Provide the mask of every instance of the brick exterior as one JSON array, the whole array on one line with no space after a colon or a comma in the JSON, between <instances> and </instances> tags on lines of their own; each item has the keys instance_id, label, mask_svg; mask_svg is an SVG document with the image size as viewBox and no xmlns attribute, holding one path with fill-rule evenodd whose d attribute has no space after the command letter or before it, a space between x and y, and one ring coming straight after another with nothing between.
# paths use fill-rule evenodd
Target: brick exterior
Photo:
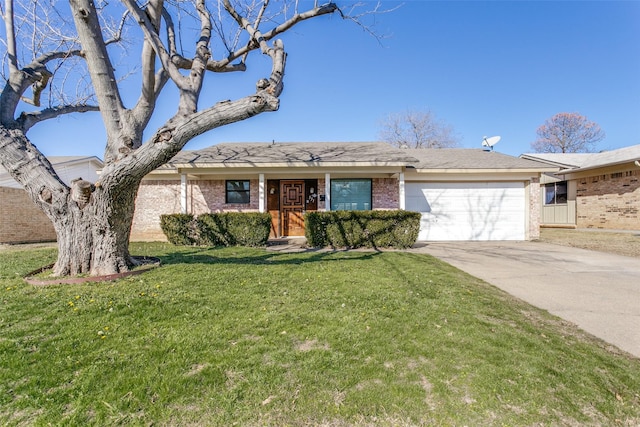
<instances>
[{"instance_id":1,"label":"brick exterior","mask_svg":"<svg viewBox=\"0 0 640 427\"><path fill-rule=\"evenodd\" d=\"M20 243L28 243L50 241L56 241L56 234L53 225L49 219L31 200L26 192L22 189L4 187L0 187L0 243L7 243L11 244Z\"/></svg>"},{"instance_id":2,"label":"brick exterior","mask_svg":"<svg viewBox=\"0 0 640 427\"><path fill-rule=\"evenodd\" d=\"M165 214L180 213L180 181L172 180L150 180L146 181L142 181L137 194L134 217L132 225L131 240L151 240L166 241L166 238L162 232L160 226L160 215Z\"/></svg>"},{"instance_id":3,"label":"brick exterior","mask_svg":"<svg viewBox=\"0 0 640 427\"><path fill-rule=\"evenodd\" d=\"M164 214L181 213L180 196L180 180L144 180L140 186L136 201L136 207L132 227L131 240L138 241L165 241L166 239L160 227L160 216ZM257 212L259 208L259 180L253 178L250 182L250 204L225 204L225 180L199 180L189 181L187 185L187 212L196 215L212 212ZM397 178L374 178L372 182L372 202L374 209L397 209L399 205L399 191ZM324 178L318 178L318 195L325 195L325 182ZM318 201L318 210L325 210L325 201Z\"/></svg>"},{"instance_id":4,"label":"brick exterior","mask_svg":"<svg viewBox=\"0 0 640 427\"><path fill-rule=\"evenodd\" d=\"M577 179L576 209L577 213L576 224L578 228L588 228L634 230L640 229L640 171L636 169L619 171L585 177Z\"/></svg>"},{"instance_id":5,"label":"brick exterior","mask_svg":"<svg viewBox=\"0 0 640 427\"><path fill-rule=\"evenodd\" d=\"M206 213L237 212L257 212L259 209L259 180L250 180L250 204L229 204L225 203L225 180L205 180L191 181L188 185L188 200L192 204L187 207L188 211L196 216Z\"/></svg>"},{"instance_id":6,"label":"brick exterior","mask_svg":"<svg viewBox=\"0 0 640 427\"><path fill-rule=\"evenodd\" d=\"M142 182L138 194L131 236L131 240L167 240L160 228L160 214L180 213L180 180L148 180ZM195 215L212 212L254 212L259 210L259 180L250 180L250 204L246 205L225 204L225 180L205 180L189 181L187 185L187 211ZM372 183L372 201L373 209L399 209L399 189L398 180L394 178L373 178ZM529 234L528 238L534 240L539 238L540 214L540 198L541 190L538 178L532 178L528 186L529 208ZM319 195L325 195L325 179L318 179L318 186L317 190ZM318 210L325 210L325 202L318 201Z\"/></svg>"},{"instance_id":7,"label":"brick exterior","mask_svg":"<svg viewBox=\"0 0 640 427\"><path fill-rule=\"evenodd\" d=\"M372 180L372 203L373 209L399 209L399 184L397 179L393 178L376 178Z\"/></svg>"},{"instance_id":8,"label":"brick exterior","mask_svg":"<svg viewBox=\"0 0 640 427\"><path fill-rule=\"evenodd\" d=\"M536 177L532 177L529 183L529 233L528 240L538 240L540 237L541 205L541 194L540 179Z\"/></svg>"}]
</instances>

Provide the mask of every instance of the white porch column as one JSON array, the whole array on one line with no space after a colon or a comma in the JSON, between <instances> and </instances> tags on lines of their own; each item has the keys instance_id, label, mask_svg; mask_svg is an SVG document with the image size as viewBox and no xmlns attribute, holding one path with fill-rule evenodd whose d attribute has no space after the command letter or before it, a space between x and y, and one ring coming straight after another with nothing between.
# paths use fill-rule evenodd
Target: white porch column
<instances>
[{"instance_id":1,"label":"white porch column","mask_svg":"<svg viewBox=\"0 0 640 427\"><path fill-rule=\"evenodd\" d=\"M401 210L405 210L406 203L405 200L406 196L405 195L405 175L402 171L399 175L399 209Z\"/></svg>"},{"instance_id":2,"label":"white porch column","mask_svg":"<svg viewBox=\"0 0 640 427\"><path fill-rule=\"evenodd\" d=\"M330 211L331 209L331 202L330 197L331 191L331 177L330 173L325 173L325 211Z\"/></svg>"},{"instance_id":3,"label":"white porch column","mask_svg":"<svg viewBox=\"0 0 640 427\"><path fill-rule=\"evenodd\" d=\"M265 210L265 177L263 173L259 173L259 212L264 214Z\"/></svg>"},{"instance_id":4,"label":"white porch column","mask_svg":"<svg viewBox=\"0 0 640 427\"><path fill-rule=\"evenodd\" d=\"M182 215L187 213L187 175L183 173L183 174L180 175L181 180L180 185L180 201L181 211Z\"/></svg>"}]
</instances>

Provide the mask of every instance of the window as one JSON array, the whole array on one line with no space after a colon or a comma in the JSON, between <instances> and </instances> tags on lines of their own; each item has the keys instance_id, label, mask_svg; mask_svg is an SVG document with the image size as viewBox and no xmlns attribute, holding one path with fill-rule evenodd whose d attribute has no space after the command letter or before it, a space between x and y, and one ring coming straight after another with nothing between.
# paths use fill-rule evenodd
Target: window
<instances>
[{"instance_id":1,"label":"window","mask_svg":"<svg viewBox=\"0 0 640 427\"><path fill-rule=\"evenodd\" d=\"M370 179L336 179L331 181L331 210L371 210L372 186Z\"/></svg>"},{"instance_id":2,"label":"window","mask_svg":"<svg viewBox=\"0 0 640 427\"><path fill-rule=\"evenodd\" d=\"M250 180L227 180L226 183L226 197L225 202L228 204L250 204Z\"/></svg>"},{"instance_id":3,"label":"window","mask_svg":"<svg viewBox=\"0 0 640 427\"><path fill-rule=\"evenodd\" d=\"M555 183L545 184L545 205L562 204L566 204L568 199L567 194L567 182L565 181Z\"/></svg>"}]
</instances>

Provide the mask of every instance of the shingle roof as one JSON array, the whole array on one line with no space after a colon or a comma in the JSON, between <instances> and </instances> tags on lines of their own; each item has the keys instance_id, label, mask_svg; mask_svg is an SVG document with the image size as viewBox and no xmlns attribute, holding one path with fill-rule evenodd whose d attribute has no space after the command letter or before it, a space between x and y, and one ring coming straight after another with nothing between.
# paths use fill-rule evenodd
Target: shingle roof
<instances>
[{"instance_id":1,"label":"shingle roof","mask_svg":"<svg viewBox=\"0 0 640 427\"><path fill-rule=\"evenodd\" d=\"M340 143L314 142L312 143L221 143L201 150L180 152L170 161L170 165L186 164L199 165L208 165L231 164L253 166L281 164L287 165L307 163L319 165L333 163L370 163L390 165L395 164L402 165L417 161L405 151L397 149L385 143L379 142L356 142Z\"/></svg>"},{"instance_id":2,"label":"shingle roof","mask_svg":"<svg viewBox=\"0 0 640 427\"><path fill-rule=\"evenodd\" d=\"M570 169L588 169L630 162L640 159L640 145L635 145L614 150L595 153L530 153L521 155L524 158L531 159L535 159L565 166Z\"/></svg>"},{"instance_id":3,"label":"shingle roof","mask_svg":"<svg viewBox=\"0 0 640 427\"><path fill-rule=\"evenodd\" d=\"M321 166L341 164L346 165L406 166L418 169L499 170L532 170L549 171L557 169L545 163L519 158L496 152L490 152L480 149L400 149L383 142L308 142L306 143L221 143L204 149L180 152L166 165L160 169L171 169L178 167L269 166Z\"/></svg>"},{"instance_id":4,"label":"shingle roof","mask_svg":"<svg viewBox=\"0 0 640 427\"><path fill-rule=\"evenodd\" d=\"M523 169L548 169L550 165L539 162L515 157L493 151L488 151L481 149L406 149L407 153L419 159L419 162L415 165L416 169Z\"/></svg>"}]
</instances>

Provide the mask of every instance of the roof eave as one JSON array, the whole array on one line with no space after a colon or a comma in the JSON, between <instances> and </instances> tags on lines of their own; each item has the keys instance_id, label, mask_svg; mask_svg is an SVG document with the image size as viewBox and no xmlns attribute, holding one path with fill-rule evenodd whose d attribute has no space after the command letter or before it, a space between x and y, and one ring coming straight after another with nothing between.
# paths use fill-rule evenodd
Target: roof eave
<instances>
[{"instance_id":1,"label":"roof eave","mask_svg":"<svg viewBox=\"0 0 640 427\"><path fill-rule=\"evenodd\" d=\"M566 170L562 170L558 173L567 175L570 174L583 172L597 169L604 168L612 167L627 164L632 164L636 161L640 161L640 159L628 159L620 161L607 163L595 165L570 169Z\"/></svg>"},{"instance_id":2,"label":"roof eave","mask_svg":"<svg viewBox=\"0 0 640 427\"><path fill-rule=\"evenodd\" d=\"M407 162L387 161L389 162L379 161L372 161L368 162L364 161L333 162L303 161L295 162L277 162L255 163L246 162L230 163L223 162L215 163L175 163L171 164L172 168L184 170L187 169L214 169L237 168L250 168L254 169L265 168L281 168L298 167L302 168L317 167L323 168L336 167L403 167L407 165Z\"/></svg>"},{"instance_id":3,"label":"roof eave","mask_svg":"<svg viewBox=\"0 0 640 427\"><path fill-rule=\"evenodd\" d=\"M82 163L88 161L95 163L103 167L104 163L101 159L96 156L88 156L86 157L85 157L69 160L62 162L52 163L53 167L75 164Z\"/></svg>"},{"instance_id":4,"label":"roof eave","mask_svg":"<svg viewBox=\"0 0 640 427\"><path fill-rule=\"evenodd\" d=\"M465 168L415 168L416 173L462 173L476 174L491 173L535 173L556 172L561 169L557 167L551 167L549 168L485 168L481 169Z\"/></svg>"},{"instance_id":5,"label":"roof eave","mask_svg":"<svg viewBox=\"0 0 640 427\"><path fill-rule=\"evenodd\" d=\"M533 156L523 155L521 155L520 158L526 160L534 161L538 162L552 165L556 166L560 169L565 169L578 167L576 165L558 162L556 161L548 160L541 158Z\"/></svg>"}]
</instances>

